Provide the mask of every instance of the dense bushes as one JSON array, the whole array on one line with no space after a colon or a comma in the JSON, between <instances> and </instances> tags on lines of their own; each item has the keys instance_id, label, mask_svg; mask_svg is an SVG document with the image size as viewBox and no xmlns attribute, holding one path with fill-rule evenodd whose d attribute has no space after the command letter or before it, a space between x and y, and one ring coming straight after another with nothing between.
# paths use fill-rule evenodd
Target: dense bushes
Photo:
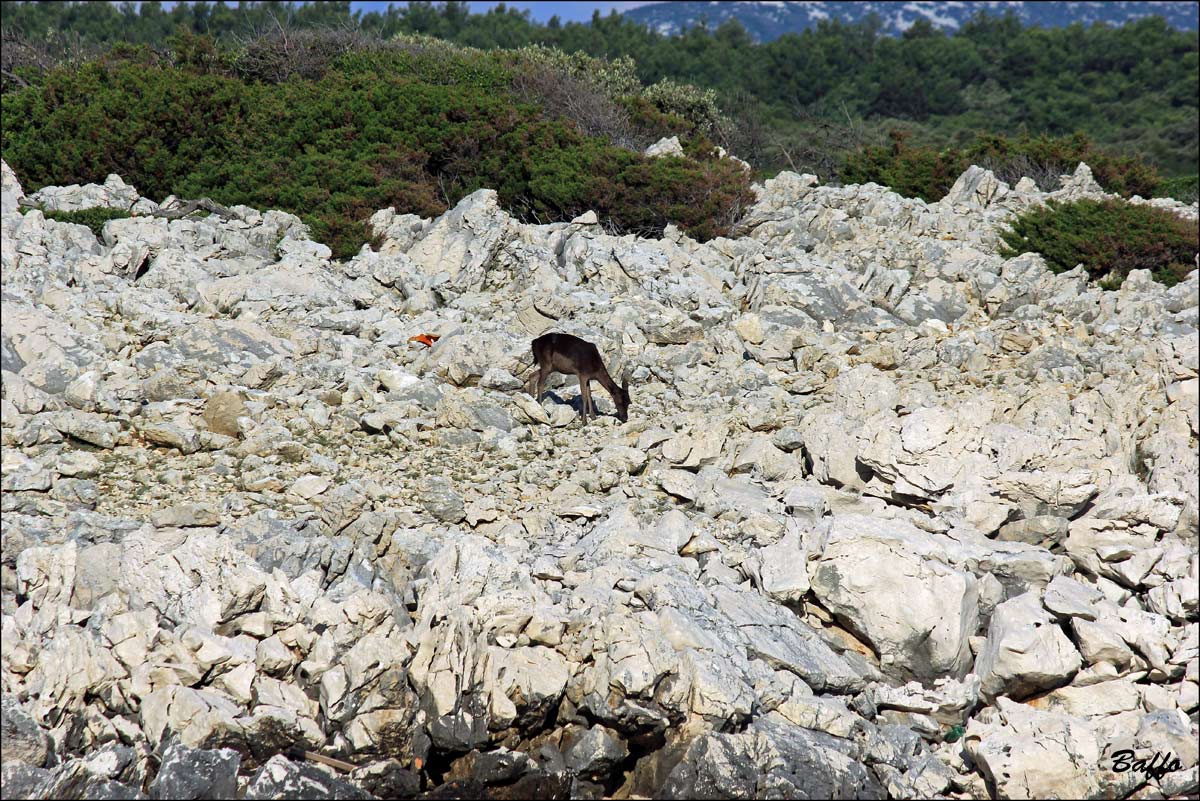
<instances>
[{"instance_id":1,"label":"dense bushes","mask_svg":"<svg viewBox=\"0 0 1200 801\"><path fill-rule=\"evenodd\" d=\"M935 201L943 197L963 171L973 164L992 170L1000 179L1012 185L1025 176L1032 178L1044 192L1058 189L1058 176L1072 172L1079 162L1087 162L1097 180L1106 190L1126 196L1152 197L1163 183L1157 171L1137 158L1115 155L1098 148L1083 133L1068 137L1028 136L1012 139L997 135L979 135L967 147L938 149L912 145L906 132L892 131L890 146L867 146L847 157L841 169L841 180L847 183L874 182L888 186L900 194Z\"/></svg>"},{"instance_id":2,"label":"dense bushes","mask_svg":"<svg viewBox=\"0 0 1200 801\"><path fill-rule=\"evenodd\" d=\"M1156 189L1154 196L1170 198L1189 203L1196 203L1200 194L1200 176L1195 175L1164 179Z\"/></svg>"},{"instance_id":3,"label":"dense bushes","mask_svg":"<svg viewBox=\"0 0 1200 801\"><path fill-rule=\"evenodd\" d=\"M891 144L887 146L868 146L847 156L839 172L843 183L861 183L872 182L883 185L904 196L920 198L930 202L936 201L945 195L966 166L960 153L913 146L909 144L907 132L894 131L890 133Z\"/></svg>"},{"instance_id":4,"label":"dense bushes","mask_svg":"<svg viewBox=\"0 0 1200 801\"><path fill-rule=\"evenodd\" d=\"M431 40L406 40L393 46L338 49L340 41L318 48L311 72L303 72L271 42L249 49L255 59L228 58L188 38L165 57L141 50L47 73L39 84L4 94L3 154L27 186L93 181L115 171L150 196L212 197L222 203L278 208L300 214L340 257L351 255L367 240L363 223L372 211L388 206L430 217L481 187L495 188L504 207L530 221L562 221L594 208L614 230L652 233L671 221L700 239L728 233L742 206L750 201L748 176L729 161L710 158L648 159L616 145L606 131L581 131L577 121L533 102L522 102L513 92L512 54L464 50ZM652 107L647 113L657 124L676 119ZM255 80L238 72L251 63ZM649 102L635 95L627 103Z\"/></svg>"},{"instance_id":5,"label":"dense bushes","mask_svg":"<svg viewBox=\"0 0 1200 801\"><path fill-rule=\"evenodd\" d=\"M975 142L963 150L963 155L968 162L993 170L1001 180L1014 184L1026 175L1034 179L1043 191L1058 189L1058 176L1071 173L1080 162L1088 163L1098 183L1108 191L1127 197L1134 195L1151 196L1162 181L1155 169L1138 158L1113 154L1095 146L1085 134L1077 133L1070 137L1023 136L1015 140L996 135L979 135Z\"/></svg>"},{"instance_id":6,"label":"dense bushes","mask_svg":"<svg viewBox=\"0 0 1200 801\"><path fill-rule=\"evenodd\" d=\"M309 26L348 29L386 41L398 34L420 34L485 49L542 45L571 55L548 57L552 61L602 56L613 59L594 72L651 85L668 78L713 90L724 110L739 110L737 131L758 125L765 135L749 141L716 140L761 168L817 172L825 180L837 179L835 164L860 145L885 143L888 129L906 125L923 144L936 148L963 147L979 131L1028 131L1062 137L1081 130L1112 152L1140 154L1167 175L1196 173L1200 130L1196 122L1200 49L1194 31L1173 30L1156 16L1118 27L1077 24L1062 28L1024 27L1016 16L979 15L950 35L918 23L900 38L883 35L878 17L847 25L830 19L807 31L758 45L735 20L710 29L697 25L681 36L663 36L619 15L595 16L589 24L536 24L524 13L503 6L475 15L465 2L393 4L384 11L357 12L345 1L313 3L162 3L2 3L0 12L5 38L3 84L6 90L50 61L105 42L124 41L162 46L179 27L232 43L253 33L288 31L289 36L257 41L258 52L248 53L243 68L272 81L338 54L338 40L306 38L293 30ZM826 135L845 124L855 136Z\"/></svg>"},{"instance_id":7,"label":"dense bushes","mask_svg":"<svg viewBox=\"0 0 1200 801\"><path fill-rule=\"evenodd\" d=\"M1162 284L1175 285L1197 266L1198 237L1196 225L1164 210L1144 205L1134 205L1118 200L1080 200L1068 203L1051 202L1047 205L1036 207L1019 216L1002 235L1001 255L1014 256L1026 252L1039 252L1053 271L1064 272L1082 263L1090 276L1108 287L1118 286L1131 269L1148 269Z\"/></svg>"}]
</instances>

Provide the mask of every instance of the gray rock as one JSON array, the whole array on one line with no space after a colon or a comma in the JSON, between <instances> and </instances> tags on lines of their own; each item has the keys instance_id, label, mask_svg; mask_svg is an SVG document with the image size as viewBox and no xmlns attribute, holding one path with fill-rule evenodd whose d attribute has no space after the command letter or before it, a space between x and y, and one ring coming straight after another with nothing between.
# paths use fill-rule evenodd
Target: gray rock
<instances>
[{"instance_id":1,"label":"gray rock","mask_svg":"<svg viewBox=\"0 0 1200 801\"><path fill-rule=\"evenodd\" d=\"M39 768L45 765L53 752L51 740L30 715L23 710L15 697L7 693L0 701L0 750L3 754L3 762L18 761L30 766Z\"/></svg>"},{"instance_id":2,"label":"gray rock","mask_svg":"<svg viewBox=\"0 0 1200 801\"><path fill-rule=\"evenodd\" d=\"M92 609L100 598L118 589L122 556L122 548L118 543L105 542L81 548L77 559L72 594L72 605L82 609Z\"/></svg>"},{"instance_id":3,"label":"gray rock","mask_svg":"<svg viewBox=\"0 0 1200 801\"><path fill-rule=\"evenodd\" d=\"M467 428L477 431L483 431L490 427L505 431L512 430L513 420L504 408L488 399L481 397L472 390L443 396L438 404L437 417L439 424L450 428Z\"/></svg>"},{"instance_id":4,"label":"gray rock","mask_svg":"<svg viewBox=\"0 0 1200 801\"><path fill-rule=\"evenodd\" d=\"M376 797L394 799L403 799L415 797L420 790L420 779L417 773L404 767L395 759L380 761L357 770L351 775L355 783Z\"/></svg>"},{"instance_id":5,"label":"gray rock","mask_svg":"<svg viewBox=\"0 0 1200 801\"><path fill-rule=\"evenodd\" d=\"M1044 607L1058 616L1077 617L1092 621L1107 612L1104 595L1099 591L1074 579L1063 576L1056 576L1047 587L1043 599Z\"/></svg>"},{"instance_id":6,"label":"gray rock","mask_svg":"<svg viewBox=\"0 0 1200 801\"><path fill-rule=\"evenodd\" d=\"M999 605L993 614L987 635L987 641L975 660L975 673L981 677L983 694L989 698L1003 694L1018 699L1067 683L1083 663L1079 653L1051 615L1043 609L1037 594L1030 592L1009 600Z\"/></svg>"},{"instance_id":7,"label":"gray rock","mask_svg":"<svg viewBox=\"0 0 1200 801\"><path fill-rule=\"evenodd\" d=\"M964 738L964 748L996 790L997 795L1009 798L1073 797L1090 798L1098 792L1101 745L1095 731L1083 720L1062 714L1038 711L1001 697L997 702L999 713L991 724L973 720L968 724Z\"/></svg>"},{"instance_id":8,"label":"gray rock","mask_svg":"<svg viewBox=\"0 0 1200 801\"><path fill-rule=\"evenodd\" d=\"M997 536L997 540L1023 542L1048 548L1061 542L1067 535L1068 520L1062 517L1054 516L1038 516L1025 520L1014 521L1001 527Z\"/></svg>"},{"instance_id":9,"label":"gray rock","mask_svg":"<svg viewBox=\"0 0 1200 801\"><path fill-rule=\"evenodd\" d=\"M47 419L52 426L62 433L88 444L105 449L114 448L120 427L117 423L108 421L96 414L77 411L51 412Z\"/></svg>"},{"instance_id":10,"label":"gray rock","mask_svg":"<svg viewBox=\"0 0 1200 801\"><path fill-rule=\"evenodd\" d=\"M454 489L450 481L440 476L432 476L422 479L422 486L420 492L420 500L425 509L437 519L447 523L457 523L464 519L466 515L463 499Z\"/></svg>"},{"instance_id":11,"label":"gray rock","mask_svg":"<svg viewBox=\"0 0 1200 801\"><path fill-rule=\"evenodd\" d=\"M255 773L246 789L244 797L248 799L276 799L283 798L313 801L321 799L370 799L375 797L354 784L334 776L315 766L291 761L280 754L270 759Z\"/></svg>"},{"instance_id":12,"label":"gray rock","mask_svg":"<svg viewBox=\"0 0 1200 801\"><path fill-rule=\"evenodd\" d=\"M495 190L481 189L463 199L453 208L422 231L418 240L408 248L407 255L417 266L427 288L435 288L448 297L482 288L487 268L501 245L507 238L511 220L499 207Z\"/></svg>"},{"instance_id":13,"label":"gray rock","mask_svg":"<svg viewBox=\"0 0 1200 801\"><path fill-rule=\"evenodd\" d=\"M565 757L567 768L578 775L599 779L607 777L615 767L629 755L629 750L624 741L613 731L602 726L593 726L581 735L566 752Z\"/></svg>"},{"instance_id":14,"label":"gray rock","mask_svg":"<svg viewBox=\"0 0 1200 801\"><path fill-rule=\"evenodd\" d=\"M143 371L164 368L178 369L186 363L218 370L229 370L233 364L239 366L238 375L257 362L286 354L287 345L256 323L239 320L213 320L200 322L187 329L169 343L156 342L142 349L134 359L134 364Z\"/></svg>"},{"instance_id":15,"label":"gray rock","mask_svg":"<svg viewBox=\"0 0 1200 801\"><path fill-rule=\"evenodd\" d=\"M157 799L237 799L237 776L242 757L235 750L225 749L208 751L186 747L177 742L172 742L164 751L158 773L149 788L149 797Z\"/></svg>"},{"instance_id":16,"label":"gray rock","mask_svg":"<svg viewBox=\"0 0 1200 801\"><path fill-rule=\"evenodd\" d=\"M42 798L47 797L45 789L51 782L54 775L53 771L34 767L22 761L5 759L0 770L0 782L5 798L24 799Z\"/></svg>"},{"instance_id":17,"label":"gray rock","mask_svg":"<svg viewBox=\"0 0 1200 801\"><path fill-rule=\"evenodd\" d=\"M1147 784L1108 768L1113 747L1175 751L1194 763L1200 515L1199 270L1169 290L1135 270L1117 292L1098 289L1081 268L1055 275L1039 255L998 256L999 232L1023 208L1070 197L1105 197L1083 169L1052 193L968 169L945 200L928 204L871 184L833 187L786 171L756 187L743 236L698 243L670 225L659 239L605 234L595 214L545 226L517 222L483 189L432 221L383 209L372 217L381 247L337 263L293 215L235 206L232 217L113 219L99 240L88 228L13 212L23 190L5 164L0 426L4 518L0 586L6 737L54 771L6 761L4 794L127 797L148 786L156 754L179 742L160 782L206 778L187 766L233 748L261 772L240 787L265 796L416 795L423 777L444 775L429 797L545 796L984 797L1186 795L1195 791L1196 766ZM530 371L529 339L554 329L595 341L614 374L630 368L634 411L628 425L575 426L574 379L554 378L559 402L539 404L520 390ZM116 181L43 191L48 203L148 201ZM276 757L299 744L364 766L347 777ZM1194 222L1197 208L1158 198L1147 202ZM222 761L224 788L185 791L228 795L236 768ZM965 744L942 744L948 726L967 725ZM431 348L408 341L419 332L440 335Z\"/></svg>"},{"instance_id":18,"label":"gray rock","mask_svg":"<svg viewBox=\"0 0 1200 801\"><path fill-rule=\"evenodd\" d=\"M914 553L903 534L893 534L875 523L859 532L847 527L845 536L828 542L817 561L809 563L812 590L824 606L864 635L885 664L894 666L907 676L930 679L947 675L962 676L971 664L968 640L978 623L978 589L974 575L947 567L943 561Z\"/></svg>"},{"instance_id":19,"label":"gray rock","mask_svg":"<svg viewBox=\"0 0 1200 801\"><path fill-rule=\"evenodd\" d=\"M950 190L940 202L943 206L970 205L985 207L1003 198L1009 191L1008 185L998 179L991 171L972 165L958 178Z\"/></svg>"},{"instance_id":20,"label":"gray rock","mask_svg":"<svg viewBox=\"0 0 1200 801\"><path fill-rule=\"evenodd\" d=\"M38 797L61 799L86 799L90 801L123 801L129 799L147 799L146 795L136 788L113 778L105 769L116 765L109 765L100 760L73 759L53 771L48 779L37 788Z\"/></svg>"},{"instance_id":21,"label":"gray rock","mask_svg":"<svg viewBox=\"0 0 1200 801\"><path fill-rule=\"evenodd\" d=\"M663 798L742 798L765 797L824 798L885 798L885 792L873 775L858 759L858 755L848 741L788 724L773 713L758 719L743 734L708 734L696 739L667 778L657 796Z\"/></svg>"},{"instance_id":22,"label":"gray rock","mask_svg":"<svg viewBox=\"0 0 1200 801\"><path fill-rule=\"evenodd\" d=\"M209 397L205 404L203 418L209 429L216 433L234 437L239 436L242 428L238 418L249 417L249 412L239 393L228 391L215 393Z\"/></svg>"},{"instance_id":23,"label":"gray rock","mask_svg":"<svg viewBox=\"0 0 1200 801\"><path fill-rule=\"evenodd\" d=\"M184 455L196 452L200 446L200 438L198 432L175 424L162 422L138 423L137 428L142 437L148 442L158 445L177 449Z\"/></svg>"},{"instance_id":24,"label":"gray rock","mask_svg":"<svg viewBox=\"0 0 1200 801\"><path fill-rule=\"evenodd\" d=\"M12 169L4 162L0 168L2 172L2 196L3 202L0 208L0 214L6 216L19 213L19 201L25 196L18 179Z\"/></svg>"},{"instance_id":25,"label":"gray rock","mask_svg":"<svg viewBox=\"0 0 1200 801\"><path fill-rule=\"evenodd\" d=\"M34 193L30 199L46 210L73 211L98 207L128 210L141 200L136 190L127 184L117 174L109 174L102 186L96 184L61 186L46 186ZM137 210L148 210L143 207Z\"/></svg>"},{"instance_id":26,"label":"gray rock","mask_svg":"<svg viewBox=\"0 0 1200 801\"><path fill-rule=\"evenodd\" d=\"M523 752L510 750L503 747L494 751L483 752L475 750L455 762L445 777L450 781L468 781L486 785L500 785L509 783L531 770L534 766L533 761Z\"/></svg>"},{"instance_id":27,"label":"gray rock","mask_svg":"<svg viewBox=\"0 0 1200 801\"><path fill-rule=\"evenodd\" d=\"M928 715L944 725L958 725L963 723L965 715L976 706L979 695L980 678L971 673L961 682L950 679L937 680L932 687L924 687L916 682L910 682L901 688L878 683L869 687L866 694L877 710L891 709Z\"/></svg>"},{"instance_id":28,"label":"gray rock","mask_svg":"<svg viewBox=\"0 0 1200 801\"><path fill-rule=\"evenodd\" d=\"M157 527L202 527L219 525L220 519L219 510L212 504L180 504L157 510L152 516L152 520Z\"/></svg>"},{"instance_id":29,"label":"gray rock","mask_svg":"<svg viewBox=\"0 0 1200 801\"><path fill-rule=\"evenodd\" d=\"M762 596L754 593L739 592L723 587L714 587L713 593L719 608L745 639L748 653L772 666L794 673L815 690L821 692L850 693L860 691L872 676L867 666L849 662L847 656L835 653L816 633L799 621L791 611L770 602Z\"/></svg>"},{"instance_id":30,"label":"gray rock","mask_svg":"<svg viewBox=\"0 0 1200 801\"><path fill-rule=\"evenodd\" d=\"M681 145L677 136L663 138L646 148L644 155L650 157L679 156L683 156L683 150Z\"/></svg>"}]
</instances>

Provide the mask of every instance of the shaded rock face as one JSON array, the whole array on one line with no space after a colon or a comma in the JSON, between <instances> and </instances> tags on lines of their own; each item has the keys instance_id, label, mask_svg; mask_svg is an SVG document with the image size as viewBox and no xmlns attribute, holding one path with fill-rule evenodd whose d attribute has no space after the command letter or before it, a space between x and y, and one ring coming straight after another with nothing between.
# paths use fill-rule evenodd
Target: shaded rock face
<instances>
[{"instance_id":1,"label":"shaded rock face","mask_svg":"<svg viewBox=\"0 0 1200 801\"><path fill-rule=\"evenodd\" d=\"M864 755L848 741L825 733L788 725L772 713L755 722L746 733L735 735L711 734L697 738L667 778L662 791L662 798L703 799L771 797L883 799L887 796L871 769L858 761Z\"/></svg>"},{"instance_id":2,"label":"shaded rock face","mask_svg":"<svg viewBox=\"0 0 1200 801\"><path fill-rule=\"evenodd\" d=\"M874 652L894 667L916 677L931 680L942 676L959 677L970 667L969 638L978 627L978 585L973 575L911 553L903 539L884 542L857 535L825 546L812 577L813 594L829 610L846 621L870 643Z\"/></svg>"},{"instance_id":3,"label":"shaded rock face","mask_svg":"<svg viewBox=\"0 0 1200 801\"><path fill-rule=\"evenodd\" d=\"M1198 629L1198 273L1169 291L1136 270L1118 292L1101 292L1079 271L1052 275L1037 257L999 258L996 232L1014 212L1047 199L1100 195L1085 166L1049 194L972 169L935 205L902 198L877 186L830 187L788 172L761 185L742 238L697 244L670 226L658 240L606 235L593 215L542 227L513 221L483 189L435 221L383 210L371 218L382 245L338 264L293 215L235 207L235 219L136 217L108 222L102 236L18 209L23 187L3 164L0 630L3 795L34 798L1173 797L1197 793ZM522 391L534 363L528 342L550 330L596 342L612 374L631 373L630 422L619 425L601 391L598 418L580 427L578 387L556 375L540 404ZM102 186L41 188L48 209L112 204L151 212L157 205L114 176ZM1114 768L1123 754L1170 753L1180 768L1155 774ZM1194 220L1196 206L1149 201Z\"/></svg>"},{"instance_id":4,"label":"shaded rock face","mask_svg":"<svg viewBox=\"0 0 1200 801\"><path fill-rule=\"evenodd\" d=\"M306 764L293 762L281 756L275 756L260 768L250 781L244 797L248 799L276 799L283 798L316 801L320 799L335 799L339 801L355 799L370 799L372 795L354 784L335 777L316 767Z\"/></svg>"},{"instance_id":5,"label":"shaded rock face","mask_svg":"<svg viewBox=\"0 0 1200 801\"><path fill-rule=\"evenodd\" d=\"M40 767L47 763L51 754L51 746L50 739L34 719L23 710L15 697L7 695L0 700L0 747L3 751L5 761L15 761L34 767Z\"/></svg>"},{"instance_id":6,"label":"shaded rock face","mask_svg":"<svg viewBox=\"0 0 1200 801\"><path fill-rule=\"evenodd\" d=\"M238 772L242 758L235 750L227 749L205 751L186 747L174 741L164 752L158 772L149 788L151 799L233 799L238 797Z\"/></svg>"}]
</instances>

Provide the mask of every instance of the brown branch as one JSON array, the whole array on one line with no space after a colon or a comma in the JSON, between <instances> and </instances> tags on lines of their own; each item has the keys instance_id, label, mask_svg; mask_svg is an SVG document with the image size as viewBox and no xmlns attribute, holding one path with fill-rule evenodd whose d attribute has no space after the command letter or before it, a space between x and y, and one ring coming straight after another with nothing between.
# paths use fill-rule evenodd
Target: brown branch
<instances>
[{"instance_id":1,"label":"brown branch","mask_svg":"<svg viewBox=\"0 0 1200 801\"><path fill-rule=\"evenodd\" d=\"M768 133L767 135L772 145L778 149L786 158L793 172L799 173L800 171L793 160L790 152L774 136Z\"/></svg>"},{"instance_id":2,"label":"brown branch","mask_svg":"<svg viewBox=\"0 0 1200 801\"><path fill-rule=\"evenodd\" d=\"M321 763L342 771L347 772L356 770L358 766L351 763L306 750L300 747L293 747L286 752L288 757L295 760L304 760Z\"/></svg>"},{"instance_id":3,"label":"brown branch","mask_svg":"<svg viewBox=\"0 0 1200 801\"><path fill-rule=\"evenodd\" d=\"M226 220L234 220L241 218L228 208L208 198L188 201L176 201L178 205L169 209L141 214L132 214L132 207L142 198L138 198L125 210L131 212L131 216L140 216L155 217L170 220L179 219L197 211L205 211L219 216ZM45 211L40 205L26 197L18 199L18 207L34 209Z\"/></svg>"},{"instance_id":4,"label":"brown branch","mask_svg":"<svg viewBox=\"0 0 1200 801\"><path fill-rule=\"evenodd\" d=\"M239 219L237 215L226 207L207 198L202 198L197 200L184 201L178 206L168 210L162 210L145 215L172 220L182 218L198 210L207 211L228 220Z\"/></svg>"},{"instance_id":5,"label":"brown branch","mask_svg":"<svg viewBox=\"0 0 1200 801\"><path fill-rule=\"evenodd\" d=\"M0 69L0 75L17 83L19 87L24 88L29 87L30 83L25 79L18 75L6 69Z\"/></svg>"}]
</instances>

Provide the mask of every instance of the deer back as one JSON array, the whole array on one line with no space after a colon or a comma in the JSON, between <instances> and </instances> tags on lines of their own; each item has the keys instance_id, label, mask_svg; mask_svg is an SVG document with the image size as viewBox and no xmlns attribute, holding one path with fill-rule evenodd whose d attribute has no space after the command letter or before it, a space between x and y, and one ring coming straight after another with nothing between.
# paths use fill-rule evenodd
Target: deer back
<instances>
[{"instance_id":1,"label":"deer back","mask_svg":"<svg viewBox=\"0 0 1200 801\"><path fill-rule=\"evenodd\" d=\"M598 350L595 345L577 337L567 334L544 334L533 341L532 348L535 358L539 365L547 365L554 371L566 374L578 374L595 376L607 374Z\"/></svg>"}]
</instances>

